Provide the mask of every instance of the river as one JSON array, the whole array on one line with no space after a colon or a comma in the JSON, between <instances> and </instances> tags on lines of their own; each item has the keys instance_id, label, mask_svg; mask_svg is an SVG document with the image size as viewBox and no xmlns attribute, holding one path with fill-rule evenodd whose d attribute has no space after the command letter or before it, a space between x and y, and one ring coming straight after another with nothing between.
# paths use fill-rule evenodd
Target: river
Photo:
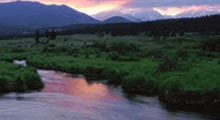
<instances>
[{"instance_id":1,"label":"river","mask_svg":"<svg viewBox=\"0 0 220 120\"><path fill-rule=\"evenodd\" d=\"M74 78L68 74L59 72L43 70L38 70L38 73L44 82L46 86L41 92L27 93L21 94L11 93L0 97L0 120L202 120L219 119L212 116L206 114L202 114L194 112L178 111L171 111L167 110L161 102L155 97L149 97L137 96L133 98L129 98L124 95L120 87L116 87L110 86L105 84L105 81L99 81L87 82L86 79L80 76Z\"/></svg>"}]
</instances>

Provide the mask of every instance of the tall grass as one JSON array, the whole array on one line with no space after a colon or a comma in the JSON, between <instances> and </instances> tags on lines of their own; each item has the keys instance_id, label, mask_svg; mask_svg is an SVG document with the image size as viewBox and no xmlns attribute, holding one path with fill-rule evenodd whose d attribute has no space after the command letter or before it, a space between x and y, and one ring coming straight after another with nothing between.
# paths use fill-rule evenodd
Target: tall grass
<instances>
[{"instance_id":1,"label":"tall grass","mask_svg":"<svg viewBox=\"0 0 220 120\"><path fill-rule=\"evenodd\" d=\"M1 88L0 89L0 93L15 92L24 92L38 90L42 89L44 85L43 84L35 69L31 68L28 67L28 68L12 64L13 63L4 62L0 61L0 84Z\"/></svg>"},{"instance_id":2,"label":"tall grass","mask_svg":"<svg viewBox=\"0 0 220 120\"><path fill-rule=\"evenodd\" d=\"M158 81L160 97L161 99L173 104L187 104L192 105L209 106L213 106L219 104L220 96L220 79L219 81L220 75L220 66L213 62L201 61L201 62L194 64L189 71L181 72L171 72L165 73L160 76L160 80Z\"/></svg>"},{"instance_id":3,"label":"tall grass","mask_svg":"<svg viewBox=\"0 0 220 120\"><path fill-rule=\"evenodd\" d=\"M3 42L6 47L1 49L0 54L0 60L11 61L14 59L26 59L29 65L37 68L55 70L77 74L84 74L90 79L107 79L109 84L122 85L124 92L133 94L152 95L159 95L160 99L172 104L194 105L203 106L201 107L219 105L220 97L220 72L218 46L212 43L218 41L220 36L203 36L181 37L174 37L160 38L144 36L119 36L113 37L109 35L107 36L85 35L74 35L72 36L59 36L57 39L44 44L33 45L33 48L26 48L24 42L15 40L10 42L4 41ZM17 71L12 71L11 75L22 76L24 77L13 77L13 79L20 78L13 84L19 84L20 88L15 88L21 91L30 87L23 87L24 83L32 88L38 88L32 85L38 84L33 80L27 82L25 76L29 79L33 79L29 73L24 73L22 72L17 75L14 73ZM3 76L0 83L4 86L10 86L10 84L3 79L10 80L10 76ZM208 46L214 46L214 51L210 50L210 47L207 48L203 41L210 43ZM30 38L29 40L25 39L28 44L32 44L34 40ZM20 47L14 45L18 43ZM213 40L209 42L210 38ZM2 89L7 89L3 87Z\"/></svg>"}]
</instances>

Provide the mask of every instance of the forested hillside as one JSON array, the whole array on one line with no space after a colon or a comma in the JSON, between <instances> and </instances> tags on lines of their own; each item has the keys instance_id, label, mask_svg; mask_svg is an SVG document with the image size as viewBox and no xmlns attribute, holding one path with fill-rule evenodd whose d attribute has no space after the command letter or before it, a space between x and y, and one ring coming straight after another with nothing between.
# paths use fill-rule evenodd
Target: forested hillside
<instances>
[{"instance_id":1,"label":"forested hillside","mask_svg":"<svg viewBox=\"0 0 220 120\"><path fill-rule=\"evenodd\" d=\"M74 26L70 26L73 28L69 28L63 31L62 34L84 33L98 33L102 32L106 33L110 33L113 35L136 35L140 33L145 33L151 35L157 36L161 36L175 34L182 34L185 32L189 32L210 33L219 33L220 31L220 15L213 15L211 16L207 16L196 18L184 18L174 19L160 20L147 22L139 23L125 23L109 24L105 24L93 26L86 27L79 29L74 29Z\"/></svg>"}]
</instances>

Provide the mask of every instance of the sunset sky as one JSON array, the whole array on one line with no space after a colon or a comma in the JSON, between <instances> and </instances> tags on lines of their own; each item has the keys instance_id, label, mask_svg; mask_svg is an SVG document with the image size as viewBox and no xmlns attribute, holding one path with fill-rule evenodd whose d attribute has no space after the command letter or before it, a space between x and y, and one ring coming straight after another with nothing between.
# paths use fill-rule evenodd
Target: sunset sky
<instances>
[{"instance_id":1,"label":"sunset sky","mask_svg":"<svg viewBox=\"0 0 220 120\"><path fill-rule=\"evenodd\" d=\"M27 1L37 1L46 4L55 4L59 5L64 4L69 6L82 12L86 13L90 15L96 14L100 12L114 10L118 10L123 12L132 11L140 11L148 9L152 9L162 14L163 15L169 15L174 16L180 13L190 11L206 10L209 11L214 10L220 12L220 0L24 0ZM0 0L2 2L15 1L13 0Z\"/></svg>"}]
</instances>

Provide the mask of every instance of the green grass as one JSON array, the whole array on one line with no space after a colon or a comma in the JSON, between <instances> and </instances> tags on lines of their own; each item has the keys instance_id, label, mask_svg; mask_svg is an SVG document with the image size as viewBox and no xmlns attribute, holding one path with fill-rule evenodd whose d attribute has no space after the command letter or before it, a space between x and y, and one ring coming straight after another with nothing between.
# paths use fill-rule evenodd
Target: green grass
<instances>
[{"instance_id":1,"label":"green grass","mask_svg":"<svg viewBox=\"0 0 220 120\"><path fill-rule=\"evenodd\" d=\"M157 81L155 77L154 78L151 74L147 74L135 73L137 74L132 74L124 78L124 80L122 82L122 87L125 92L132 94L136 94L139 93L137 94L148 95L155 95L157 91L158 88L157 87L156 81Z\"/></svg>"},{"instance_id":2,"label":"green grass","mask_svg":"<svg viewBox=\"0 0 220 120\"><path fill-rule=\"evenodd\" d=\"M31 91L38 90L42 89L44 85L43 84L38 75L35 69L31 68L28 67L28 68L16 65L15 65L11 63L0 61L0 84L1 88L0 89L0 93L17 92L26 92Z\"/></svg>"},{"instance_id":3,"label":"green grass","mask_svg":"<svg viewBox=\"0 0 220 120\"><path fill-rule=\"evenodd\" d=\"M76 58L71 56L59 55L54 56L53 54L49 55L49 54L43 56L42 53L41 55L37 55L32 57L28 60L28 64L34 66L38 68L46 69L50 69L62 71L77 74L84 74L88 76L91 74L96 74L98 78L108 79L109 83L117 84L121 84L121 82L124 77L125 76L129 74L140 72L144 74L145 73L153 74L157 67L157 63L150 59L146 59L138 62L122 62L107 60L102 59L98 58L88 59L80 58Z\"/></svg>"},{"instance_id":4,"label":"green grass","mask_svg":"<svg viewBox=\"0 0 220 120\"><path fill-rule=\"evenodd\" d=\"M27 59L28 65L36 68L54 70L77 74L84 74L89 79L107 79L109 84L120 85L122 86L124 92L131 94L152 95L158 95L160 99L168 103L174 104L193 105L201 107L211 106L215 106L219 105L220 97L220 66L219 61L220 53L217 51L219 46L212 43L217 41L218 45L219 35L203 36L179 37L158 38L143 36L145 35L135 36L121 36L115 37L108 35L102 37L98 37L95 35L73 35L71 36L59 36L56 40L52 40L46 43L44 38L41 39L39 44L34 44L34 39L30 38L18 40L8 40L0 41L0 60L5 61L12 61L15 59ZM212 39L209 45L214 46L214 52L208 45L208 49L204 49L203 44ZM12 76L17 74L19 75L32 77L32 75L11 71ZM2 85L6 87L8 83L3 80ZM84 43L89 43L89 46L85 46ZM17 81L17 84L21 84L22 82ZM30 68L20 68L25 69L32 69Z\"/></svg>"},{"instance_id":5,"label":"green grass","mask_svg":"<svg viewBox=\"0 0 220 120\"><path fill-rule=\"evenodd\" d=\"M201 61L201 62L196 63L192 66L190 70L185 72L171 72L165 73L160 76L160 80L158 81L160 97L161 99L173 104L187 104L192 105L209 106L209 105L213 106L219 104L220 96L220 79L219 81L220 75L220 65L218 65L214 62Z\"/></svg>"}]
</instances>

